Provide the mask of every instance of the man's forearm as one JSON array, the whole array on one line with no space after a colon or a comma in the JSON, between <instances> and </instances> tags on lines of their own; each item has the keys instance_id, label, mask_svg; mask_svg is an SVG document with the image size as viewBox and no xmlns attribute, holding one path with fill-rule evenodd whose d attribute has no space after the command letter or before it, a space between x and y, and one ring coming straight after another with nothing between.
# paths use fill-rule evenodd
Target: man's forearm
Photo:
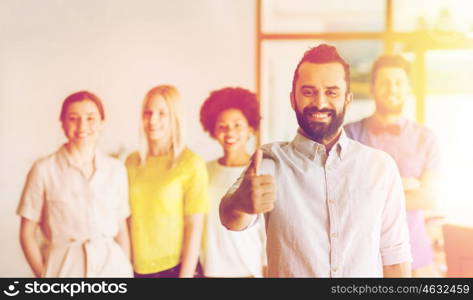
<instances>
[{"instance_id":1,"label":"man's forearm","mask_svg":"<svg viewBox=\"0 0 473 300\"><path fill-rule=\"evenodd\" d=\"M231 195L225 196L222 200L220 205L219 212L221 222L227 229L235 231L240 231L246 228L250 224L251 220L251 215L241 212L235 209L233 200Z\"/></svg>"},{"instance_id":2,"label":"man's forearm","mask_svg":"<svg viewBox=\"0 0 473 300\"><path fill-rule=\"evenodd\" d=\"M420 178L406 177L402 177L405 192L406 204L406 210L431 210L435 209L437 201L439 198L440 188L439 190L440 183L441 185L440 177L437 173L431 172L424 172Z\"/></svg>"},{"instance_id":3,"label":"man's forearm","mask_svg":"<svg viewBox=\"0 0 473 300\"><path fill-rule=\"evenodd\" d=\"M429 189L425 188L420 188L418 189L405 191L406 203L406 210L431 210L435 209L435 195Z\"/></svg>"},{"instance_id":4,"label":"man's forearm","mask_svg":"<svg viewBox=\"0 0 473 300\"><path fill-rule=\"evenodd\" d=\"M387 265L383 266L383 273L385 278L394 277L394 278L407 277L412 277L411 269L411 265L410 262L403 262L405 263L401 263L393 265Z\"/></svg>"}]
</instances>

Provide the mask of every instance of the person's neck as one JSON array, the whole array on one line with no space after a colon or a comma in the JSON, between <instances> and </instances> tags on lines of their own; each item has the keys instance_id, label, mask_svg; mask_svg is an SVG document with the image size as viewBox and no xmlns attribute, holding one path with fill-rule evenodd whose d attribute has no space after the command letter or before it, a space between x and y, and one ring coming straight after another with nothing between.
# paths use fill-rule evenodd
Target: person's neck
<instances>
[{"instance_id":1,"label":"person's neck","mask_svg":"<svg viewBox=\"0 0 473 300\"><path fill-rule=\"evenodd\" d=\"M329 153L332 147L336 144L340 137L341 136L342 128L340 128L337 133L332 136L334 137L324 139L320 141L321 140L315 140L309 136L301 129L299 131L303 136L320 144L324 145L327 154Z\"/></svg>"},{"instance_id":2,"label":"person's neck","mask_svg":"<svg viewBox=\"0 0 473 300\"><path fill-rule=\"evenodd\" d=\"M94 159L96 147L95 144L77 144L68 142L65 146L73 163L74 164L81 167L86 166L92 163Z\"/></svg>"},{"instance_id":3,"label":"person's neck","mask_svg":"<svg viewBox=\"0 0 473 300\"><path fill-rule=\"evenodd\" d=\"M159 140L151 140L153 141L148 141L149 148L148 149L148 155L154 157L159 156L163 156L169 154L171 151L171 143L170 141L166 142L163 142Z\"/></svg>"},{"instance_id":4,"label":"person's neck","mask_svg":"<svg viewBox=\"0 0 473 300\"><path fill-rule=\"evenodd\" d=\"M218 160L221 165L234 167L235 166L245 166L249 164L250 160L250 155L243 150L239 150L241 151L231 151L224 152L224 156L220 158Z\"/></svg>"},{"instance_id":5,"label":"person's neck","mask_svg":"<svg viewBox=\"0 0 473 300\"><path fill-rule=\"evenodd\" d=\"M400 114L395 113L397 114L390 113L384 114L377 111L376 111L373 116L373 118L379 122L384 125L388 125L397 123L400 119L403 116Z\"/></svg>"}]
</instances>

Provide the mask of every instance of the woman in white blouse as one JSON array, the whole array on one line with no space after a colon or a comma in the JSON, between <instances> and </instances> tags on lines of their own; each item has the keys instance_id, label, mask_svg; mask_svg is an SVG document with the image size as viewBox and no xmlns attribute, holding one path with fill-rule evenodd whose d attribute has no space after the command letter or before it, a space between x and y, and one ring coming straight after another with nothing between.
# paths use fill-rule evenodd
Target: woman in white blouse
<instances>
[{"instance_id":1,"label":"woman in white blouse","mask_svg":"<svg viewBox=\"0 0 473 300\"><path fill-rule=\"evenodd\" d=\"M130 261L130 244L126 220L129 216L128 195L128 185L125 167L118 161L105 155L97 150L97 142L105 119L105 115L102 103L98 97L86 90L69 95L63 102L60 119L67 141L58 151L36 161L28 174L17 212L21 216L20 239L25 256L33 272L36 277L132 277L132 269ZM44 248L37 240L35 234L39 227L45 242Z\"/></svg>"},{"instance_id":2,"label":"woman in white blouse","mask_svg":"<svg viewBox=\"0 0 473 300\"><path fill-rule=\"evenodd\" d=\"M205 231L200 259L205 277L262 277L266 263L264 218L260 218L259 223L243 232L233 232L226 229L221 223L219 217L219 208L220 200L250 162L250 156L245 148L249 139L259 127L260 118L259 111L259 105L255 95L246 89L238 88L225 88L211 93L202 106L200 114L200 120L204 129L221 145L223 154L219 159L208 162L207 167L209 178L209 189L210 209L205 224Z\"/></svg>"}]
</instances>

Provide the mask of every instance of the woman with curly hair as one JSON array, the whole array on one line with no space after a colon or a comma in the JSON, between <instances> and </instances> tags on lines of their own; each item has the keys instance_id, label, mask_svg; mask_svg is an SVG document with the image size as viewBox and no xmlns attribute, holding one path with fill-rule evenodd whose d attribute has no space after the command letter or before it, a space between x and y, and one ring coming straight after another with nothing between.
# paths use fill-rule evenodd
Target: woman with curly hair
<instances>
[{"instance_id":1,"label":"woman with curly hair","mask_svg":"<svg viewBox=\"0 0 473 300\"><path fill-rule=\"evenodd\" d=\"M208 277L262 277L264 267L266 263L264 221L261 217L259 223L243 232L233 232L226 229L221 223L219 217L219 208L220 200L250 162L250 156L246 149L247 143L250 138L259 127L260 118L258 102L255 95L246 89L238 88L225 88L211 93L202 106L200 114L200 120L203 127L220 145L223 151L223 156L218 159L208 162L210 209L206 219L204 236L200 259L204 275Z\"/></svg>"}]
</instances>

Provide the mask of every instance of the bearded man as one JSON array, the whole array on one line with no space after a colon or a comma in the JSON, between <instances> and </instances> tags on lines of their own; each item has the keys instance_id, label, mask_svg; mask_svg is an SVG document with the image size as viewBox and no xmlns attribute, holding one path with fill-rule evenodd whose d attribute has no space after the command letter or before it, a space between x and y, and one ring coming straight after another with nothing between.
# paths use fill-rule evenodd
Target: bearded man
<instances>
[{"instance_id":1,"label":"bearded man","mask_svg":"<svg viewBox=\"0 0 473 300\"><path fill-rule=\"evenodd\" d=\"M268 277L409 277L411 256L402 183L394 160L384 152L368 147L348 138L343 129L345 112L353 97L349 85L349 66L333 46L322 44L307 51L295 69L290 99L300 127L293 141L266 144L256 151L251 163L223 198L220 207L220 217L222 224L231 230L243 230L256 223L255 219L264 216L266 222Z\"/></svg>"},{"instance_id":2,"label":"bearded man","mask_svg":"<svg viewBox=\"0 0 473 300\"><path fill-rule=\"evenodd\" d=\"M440 181L440 152L436 137L432 131L422 125L408 119L402 116L403 108L408 98L412 95L409 77L409 62L399 55L386 55L378 58L373 65L371 76L371 93L375 101L376 109L373 115L345 126L346 133L351 138L371 147L382 150L391 155L396 162L402 178L406 201L407 216L413 262L412 263L412 272L414 277L434 277L438 276L433 263L433 252L424 222L424 211L434 210L436 205L438 193L437 189Z\"/></svg>"}]
</instances>

